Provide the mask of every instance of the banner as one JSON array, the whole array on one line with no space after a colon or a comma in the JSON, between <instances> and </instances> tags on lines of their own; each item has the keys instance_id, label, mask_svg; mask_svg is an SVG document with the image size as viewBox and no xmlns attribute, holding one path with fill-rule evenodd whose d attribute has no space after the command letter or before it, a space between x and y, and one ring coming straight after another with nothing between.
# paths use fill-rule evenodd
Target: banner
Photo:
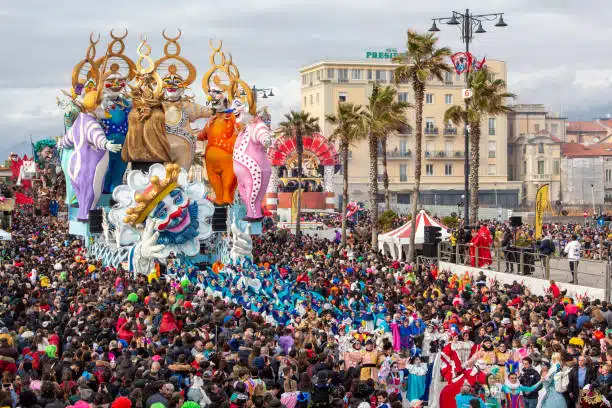
<instances>
[{"instance_id":1,"label":"banner","mask_svg":"<svg viewBox=\"0 0 612 408\"><path fill-rule=\"evenodd\" d=\"M474 55L468 52L458 52L450 56L451 61L455 69L455 72L459 75L465 72L472 72L478 71L486 67L486 57L479 61Z\"/></svg>"},{"instance_id":2,"label":"banner","mask_svg":"<svg viewBox=\"0 0 612 408\"><path fill-rule=\"evenodd\" d=\"M548 208L550 206L548 196L549 198L549 184L545 184L540 186L537 192L536 197L535 222L535 239L537 240L542 238L542 233L543 217L544 213Z\"/></svg>"}]
</instances>

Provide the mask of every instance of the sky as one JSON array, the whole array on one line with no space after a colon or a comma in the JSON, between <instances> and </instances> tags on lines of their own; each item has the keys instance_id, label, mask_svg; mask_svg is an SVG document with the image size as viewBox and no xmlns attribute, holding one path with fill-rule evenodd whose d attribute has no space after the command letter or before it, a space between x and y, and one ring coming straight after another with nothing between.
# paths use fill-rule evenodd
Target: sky
<instances>
[{"instance_id":1,"label":"sky","mask_svg":"<svg viewBox=\"0 0 612 408\"><path fill-rule=\"evenodd\" d=\"M431 25L431 18L450 16L451 10L464 11L466 7L478 14L504 12L508 28L495 28L494 22L486 24L487 33L476 36L471 46L475 55L506 61L508 70L508 89L518 95L516 103L541 103L571 119L590 119L612 113L612 56L609 52L612 35L612 11L607 0L465 0L461 2L448 0L432 0L417 2L413 0L236 0L229 1L183 0L178 2L155 0L107 0L100 2L85 0L0 0L0 31L3 62L0 68L0 157L5 158L11 150L23 151L31 134L34 140L63 134L62 114L55 105L59 89L69 89L72 68L84 55L90 32L100 33L105 44L110 30L128 28L130 33L126 44L128 52L134 59L139 33L146 33L154 56L161 56L164 42L160 33L165 27L170 34L179 27L184 33L180 41L183 56L191 60L198 69L198 78L192 86L196 98L201 98L200 80L210 65L209 39L223 39L223 50L231 53L243 79L250 85L273 88L275 96L266 101L275 124L289 109L299 109L299 67L326 58L363 58L367 50L393 47L404 51L407 28L425 32ZM456 51L463 49L457 27L441 25L440 43Z\"/></svg>"}]
</instances>

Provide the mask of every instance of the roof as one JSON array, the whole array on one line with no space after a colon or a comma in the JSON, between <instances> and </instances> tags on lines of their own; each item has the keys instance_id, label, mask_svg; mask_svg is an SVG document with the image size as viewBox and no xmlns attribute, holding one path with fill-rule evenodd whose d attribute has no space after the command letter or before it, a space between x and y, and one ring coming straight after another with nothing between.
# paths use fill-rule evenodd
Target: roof
<instances>
[{"instance_id":1,"label":"roof","mask_svg":"<svg viewBox=\"0 0 612 408\"><path fill-rule=\"evenodd\" d=\"M447 239L449 235L447 231L447 227L427 214L424 210L421 210L417 216L416 221L416 225L415 244L422 244L424 241L424 226L437 226L442 228L441 234L443 239ZM379 235L379 241L388 242L398 242L402 244L407 242L410 238L412 224L410 220L406 224L392 231Z\"/></svg>"},{"instance_id":2,"label":"roof","mask_svg":"<svg viewBox=\"0 0 612 408\"><path fill-rule=\"evenodd\" d=\"M587 146L583 145L579 143L566 143L561 145L561 152L563 156L568 157L593 157L608 156L612 157L612 144L608 143L605 143Z\"/></svg>"},{"instance_id":3,"label":"roof","mask_svg":"<svg viewBox=\"0 0 612 408\"><path fill-rule=\"evenodd\" d=\"M568 123L567 132L576 132L574 133L583 132L596 132L607 133L607 129L601 125L595 122L589 121L570 121Z\"/></svg>"}]
</instances>

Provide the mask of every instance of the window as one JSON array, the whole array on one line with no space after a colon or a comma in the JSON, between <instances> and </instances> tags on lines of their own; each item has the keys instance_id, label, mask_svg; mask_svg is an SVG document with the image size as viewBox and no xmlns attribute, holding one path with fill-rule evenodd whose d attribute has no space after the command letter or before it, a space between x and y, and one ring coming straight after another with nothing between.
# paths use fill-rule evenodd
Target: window
<instances>
[{"instance_id":1,"label":"window","mask_svg":"<svg viewBox=\"0 0 612 408\"><path fill-rule=\"evenodd\" d=\"M489 135L495 135L495 129L496 119L494 118L489 118L488 121Z\"/></svg>"},{"instance_id":2,"label":"window","mask_svg":"<svg viewBox=\"0 0 612 408\"><path fill-rule=\"evenodd\" d=\"M312 71L309 75L309 85L312 86L313 84L314 74Z\"/></svg>"},{"instance_id":3,"label":"window","mask_svg":"<svg viewBox=\"0 0 612 408\"><path fill-rule=\"evenodd\" d=\"M605 181L606 183L610 183L612 180L612 169L606 169L605 172Z\"/></svg>"},{"instance_id":4,"label":"window","mask_svg":"<svg viewBox=\"0 0 612 408\"><path fill-rule=\"evenodd\" d=\"M403 102L407 103L408 101L408 93L406 92L401 92L399 93L398 94L398 100L399 102Z\"/></svg>"},{"instance_id":5,"label":"window","mask_svg":"<svg viewBox=\"0 0 612 408\"><path fill-rule=\"evenodd\" d=\"M389 71L389 82L391 82L391 84L394 80L394 71Z\"/></svg>"},{"instance_id":6,"label":"window","mask_svg":"<svg viewBox=\"0 0 612 408\"><path fill-rule=\"evenodd\" d=\"M307 104L307 99L305 96L303 100L303 105L306 106Z\"/></svg>"},{"instance_id":7,"label":"window","mask_svg":"<svg viewBox=\"0 0 612 408\"><path fill-rule=\"evenodd\" d=\"M445 97L445 104L448 105L452 105L453 103L453 95L451 94L446 94Z\"/></svg>"},{"instance_id":8,"label":"window","mask_svg":"<svg viewBox=\"0 0 612 408\"><path fill-rule=\"evenodd\" d=\"M407 140L400 140L399 143L399 150L401 154L405 154L407 152L408 142Z\"/></svg>"},{"instance_id":9,"label":"window","mask_svg":"<svg viewBox=\"0 0 612 408\"><path fill-rule=\"evenodd\" d=\"M510 166L508 169L508 181L514 181L514 167Z\"/></svg>"},{"instance_id":10,"label":"window","mask_svg":"<svg viewBox=\"0 0 612 408\"><path fill-rule=\"evenodd\" d=\"M348 69L338 69L338 82L348 82Z\"/></svg>"},{"instance_id":11,"label":"window","mask_svg":"<svg viewBox=\"0 0 612 408\"><path fill-rule=\"evenodd\" d=\"M434 95L430 93L429 93L425 95L425 103L428 104L433 104L434 102Z\"/></svg>"},{"instance_id":12,"label":"window","mask_svg":"<svg viewBox=\"0 0 612 408\"><path fill-rule=\"evenodd\" d=\"M545 168L545 162L543 160L539 160L537 163L538 171L538 175L540 175L544 174Z\"/></svg>"},{"instance_id":13,"label":"window","mask_svg":"<svg viewBox=\"0 0 612 408\"><path fill-rule=\"evenodd\" d=\"M452 176L452 164L445 164L445 176Z\"/></svg>"},{"instance_id":14,"label":"window","mask_svg":"<svg viewBox=\"0 0 612 408\"><path fill-rule=\"evenodd\" d=\"M372 80L372 71L373 70L369 69L367 71L367 78L368 80Z\"/></svg>"},{"instance_id":15,"label":"window","mask_svg":"<svg viewBox=\"0 0 612 408\"><path fill-rule=\"evenodd\" d=\"M307 84L307 75L302 75L302 84L305 85Z\"/></svg>"},{"instance_id":16,"label":"window","mask_svg":"<svg viewBox=\"0 0 612 408\"><path fill-rule=\"evenodd\" d=\"M508 155L511 156L513 155L514 145L508 145Z\"/></svg>"},{"instance_id":17,"label":"window","mask_svg":"<svg viewBox=\"0 0 612 408\"><path fill-rule=\"evenodd\" d=\"M321 70L317 70L316 73L316 77L318 82L321 78Z\"/></svg>"},{"instance_id":18,"label":"window","mask_svg":"<svg viewBox=\"0 0 612 408\"><path fill-rule=\"evenodd\" d=\"M556 136L558 134L559 128L558 124L551 124L550 131L553 136Z\"/></svg>"},{"instance_id":19,"label":"window","mask_svg":"<svg viewBox=\"0 0 612 408\"><path fill-rule=\"evenodd\" d=\"M452 155L453 147L453 142L445 142L445 151L447 156L451 156Z\"/></svg>"},{"instance_id":20,"label":"window","mask_svg":"<svg viewBox=\"0 0 612 408\"><path fill-rule=\"evenodd\" d=\"M491 176L495 176L497 172L496 171L496 165L492 164L489 164L487 168L487 175Z\"/></svg>"},{"instance_id":21,"label":"window","mask_svg":"<svg viewBox=\"0 0 612 408\"><path fill-rule=\"evenodd\" d=\"M342 92L339 93L338 101L341 102L346 102L347 98L347 97L346 93Z\"/></svg>"},{"instance_id":22,"label":"window","mask_svg":"<svg viewBox=\"0 0 612 408\"><path fill-rule=\"evenodd\" d=\"M310 95L310 104L313 105L313 95Z\"/></svg>"},{"instance_id":23,"label":"window","mask_svg":"<svg viewBox=\"0 0 612 408\"><path fill-rule=\"evenodd\" d=\"M426 119L426 124L425 128L428 129L433 130L435 127L435 123L434 118L429 117L427 118Z\"/></svg>"},{"instance_id":24,"label":"window","mask_svg":"<svg viewBox=\"0 0 612 408\"><path fill-rule=\"evenodd\" d=\"M434 175L434 171L433 164L426 164L425 168L426 170L426 175L428 176L432 176Z\"/></svg>"},{"instance_id":25,"label":"window","mask_svg":"<svg viewBox=\"0 0 612 408\"><path fill-rule=\"evenodd\" d=\"M383 70L376 70L376 81L382 82L386 82L386 75L387 71Z\"/></svg>"},{"instance_id":26,"label":"window","mask_svg":"<svg viewBox=\"0 0 612 408\"><path fill-rule=\"evenodd\" d=\"M407 180L407 164L400 164L399 168L399 172L400 182L406 182Z\"/></svg>"},{"instance_id":27,"label":"window","mask_svg":"<svg viewBox=\"0 0 612 408\"><path fill-rule=\"evenodd\" d=\"M543 143L539 143L538 148L538 153L543 154L544 152L544 145Z\"/></svg>"},{"instance_id":28,"label":"window","mask_svg":"<svg viewBox=\"0 0 612 408\"><path fill-rule=\"evenodd\" d=\"M332 68L328 68L327 71L327 78L329 79L333 79L334 77L334 69Z\"/></svg>"},{"instance_id":29,"label":"window","mask_svg":"<svg viewBox=\"0 0 612 408\"><path fill-rule=\"evenodd\" d=\"M553 170L555 175L559 175L560 173L560 165L559 160L554 160L553 163Z\"/></svg>"},{"instance_id":30,"label":"window","mask_svg":"<svg viewBox=\"0 0 612 408\"><path fill-rule=\"evenodd\" d=\"M425 146L425 150L426 154L432 154L433 152L433 144L430 142L426 142Z\"/></svg>"},{"instance_id":31,"label":"window","mask_svg":"<svg viewBox=\"0 0 612 408\"><path fill-rule=\"evenodd\" d=\"M489 141L488 144L488 157L491 158L495 158L496 156L496 142L494 141Z\"/></svg>"},{"instance_id":32,"label":"window","mask_svg":"<svg viewBox=\"0 0 612 408\"><path fill-rule=\"evenodd\" d=\"M452 84L453 80L453 73L451 72L445 72L444 80L447 84L448 83Z\"/></svg>"},{"instance_id":33,"label":"window","mask_svg":"<svg viewBox=\"0 0 612 408\"><path fill-rule=\"evenodd\" d=\"M526 175L527 171L527 163L528 162L524 161L522 163L522 171L523 175Z\"/></svg>"},{"instance_id":34,"label":"window","mask_svg":"<svg viewBox=\"0 0 612 408\"><path fill-rule=\"evenodd\" d=\"M352 79L355 80L360 80L361 78L361 70L359 69L352 69Z\"/></svg>"},{"instance_id":35,"label":"window","mask_svg":"<svg viewBox=\"0 0 612 408\"><path fill-rule=\"evenodd\" d=\"M522 153L525 154L526 154L527 148L526 144L525 146L524 144L522 148Z\"/></svg>"},{"instance_id":36,"label":"window","mask_svg":"<svg viewBox=\"0 0 612 408\"><path fill-rule=\"evenodd\" d=\"M534 124L534 132L537 133L540 131L540 125L538 124Z\"/></svg>"},{"instance_id":37,"label":"window","mask_svg":"<svg viewBox=\"0 0 612 408\"><path fill-rule=\"evenodd\" d=\"M460 74L456 74L456 75L455 77L457 82L461 81L461 76Z\"/></svg>"}]
</instances>

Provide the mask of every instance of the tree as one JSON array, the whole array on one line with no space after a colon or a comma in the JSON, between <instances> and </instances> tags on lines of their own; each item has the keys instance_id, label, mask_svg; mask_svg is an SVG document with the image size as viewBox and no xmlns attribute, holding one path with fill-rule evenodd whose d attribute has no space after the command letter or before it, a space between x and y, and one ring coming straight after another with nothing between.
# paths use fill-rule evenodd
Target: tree
<instances>
[{"instance_id":1,"label":"tree","mask_svg":"<svg viewBox=\"0 0 612 408\"><path fill-rule=\"evenodd\" d=\"M391 86L382 87L377 83L375 83L369 101L369 126L368 139L370 162L370 173L369 196L372 218L372 237L371 244L375 251L378 247L378 204L377 200L378 192L378 149L379 141L386 138L389 134L398 130L406 124L405 110L409 105L404 102L397 102L397 90ZM386 162L386 155L383 160Z\"/></svg>"},{"instance_id":2,"label":"tree","mask_svg":"<svg viewBox=\"0 0 612 408\"><path fill-rule=\"evenodd\" d=\"M303 136L309 136L320 131L317 118L311 117L309 113L302 111L299 112L291 110L289 114L285 114L285 120L279 124L282 134L286 137L293 138L295 135L297 155L298 178L296 236L296 241L300 246L301 238L301 204L303 153Z\"/></svg>"},{"instance_id":3,"label":"tree","mask_svg":"<svg viewBox=\"0 0 612 408\"><path fill-rule=\"evenodd\" d=\"M480 148L481 125L487 116L501 114L513 111L505 103L507 98L515 98L514 94L506 92L506 83L501 78L492 81L487 68L468 74L468 88L473 89L473 96L466 101L466 106L454 105L445 111L445 121L450 121L456 125L467 122L469 126L470 160L469 186L470 192L470 218L469 223L473 225L478 222L478 213L479 203L478 199L479 183Z\"/></svg>"},{"instance_id":4,"label":"tree","mask_svg":"<svg viewBox=\"0 0 612 408\"><path fill-rule=\"evenodd\" d=\"M339 142L343 171L343 204L345 208L349 200L348 185L348 168L349 148L355 142L365 137L369 127L369 112L363 106L345 102L338 102L338 115L326 115L326 120L332 124L337 125L330 137L330 141ZM346 246L346 231L347 227L346 210L341 207L342 231L342 246Z\"/></svg>"},{"instance_id":5,"label":"tree","mask_svg":"<svg viewBox=\"0 0 612 408\"><path fill-rule=\"evenodd\" d=\"M407 34L407 52L395 57L394 62L401 64L395 71L395 82L410 82L415 96L416 121L415 142L415 178L412 199L412 222L408 259L410 263L414 258L416 225L422 166L422 152L423 110L426 86L426 81L431 77L443 81L443 73L451 71L451 67L446 63L446 58L452 54L448 47L436 48L438 39L432 33L422 34L409 30Z\"/></svg>"}]
</instances>

